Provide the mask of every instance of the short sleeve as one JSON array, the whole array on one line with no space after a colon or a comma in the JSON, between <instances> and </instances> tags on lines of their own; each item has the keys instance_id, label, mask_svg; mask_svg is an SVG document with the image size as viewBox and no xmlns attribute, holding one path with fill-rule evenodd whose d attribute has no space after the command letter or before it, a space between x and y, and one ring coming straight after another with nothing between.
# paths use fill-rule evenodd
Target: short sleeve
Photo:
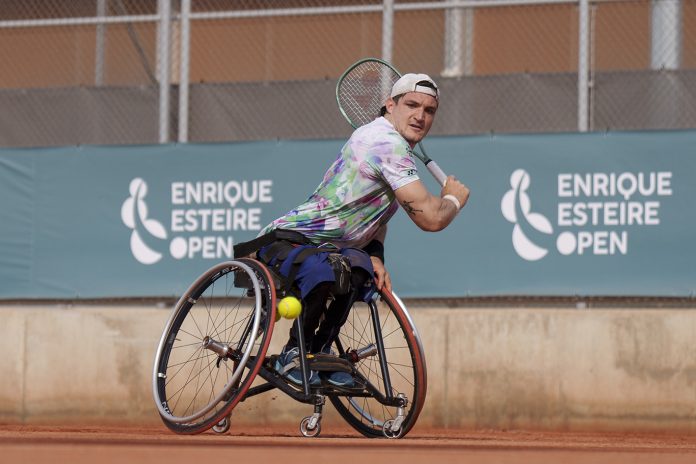
<instances>
[{"instance_id":1,"label":"short sleeve","mask_svg":"<svg viewBox=\"0 0 696 464\"><path fill-rule=\"evenodd\" d=\"M413 156L408 148L402 144L388 143L382 143L372 148L371 153L368 159L369 169L388 183L392 190L395 190L419 179L417 167Z\"/></svg>"}]
</instances>

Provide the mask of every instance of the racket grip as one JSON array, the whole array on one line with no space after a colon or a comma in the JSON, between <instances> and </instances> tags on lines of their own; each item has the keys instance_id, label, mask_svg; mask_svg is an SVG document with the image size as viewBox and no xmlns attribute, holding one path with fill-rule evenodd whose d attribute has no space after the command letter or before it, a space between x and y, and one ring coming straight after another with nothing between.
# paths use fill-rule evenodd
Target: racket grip
<instances>
[{"instance_id":1,"label":"racket grip","mask_svg":"<svg viewBox=\"0 0 696 464\"><path fill-rule=\"evenodd\" d=\"M426 166L430 172L437 181L443 188L445 185L447 180L447 176L437 164L437 163L431 160Z\"/></svg>"}]
</instances>

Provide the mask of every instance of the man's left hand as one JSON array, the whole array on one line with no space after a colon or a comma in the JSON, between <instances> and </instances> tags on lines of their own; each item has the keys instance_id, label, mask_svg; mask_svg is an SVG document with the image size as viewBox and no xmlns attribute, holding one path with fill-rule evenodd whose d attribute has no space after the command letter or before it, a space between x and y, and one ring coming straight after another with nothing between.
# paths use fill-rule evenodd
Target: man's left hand
<instances>
[{"instance_id":1,"label":"man's left hand","mask_svg":"<svg viewBox=\"0 0 696 464\"><path fill-rule=\"evenodd\" d=\"M379 258L372 256L370 257L373 267L374 271L375 283L378 290L382 290L384 288L386 291L391 293L392 289L391 281L390 276L383 263Z\"/></svg>"}]
</instances>

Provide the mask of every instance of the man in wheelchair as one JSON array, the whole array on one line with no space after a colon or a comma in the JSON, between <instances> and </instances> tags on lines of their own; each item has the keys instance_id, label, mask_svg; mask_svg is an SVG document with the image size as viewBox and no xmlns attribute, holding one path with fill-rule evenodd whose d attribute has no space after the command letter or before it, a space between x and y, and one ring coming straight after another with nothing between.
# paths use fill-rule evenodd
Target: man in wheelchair
<instances>
[{"instance_id":1,"label":"man in wheelchair","mask_svg":"<svg viewBox=\"0 0 696 464\"><path fill-rule=\"evenodd\" d=\"M286 279L288 292L296 292L302 301L303 321L302 333L307 353L331 353L331 346L348 316L348 312L355 301L369 298L375 289L391 291L390 277L384 265L384 246L388 222L400 205L417 226L426 231L439 231L448 226L468 200L470 190L451 175L438 196L429 193L419 177L412 149L430 131L439 103L439 90L433 80L425 74L406 74L395 83L380 116L370 123L355 130L314 192L305 202L269 224L259 234L257 256ZM297 324L293 324L288 340L276 363L276 370L293 383L300 385L302 381L298 360L299 354ZM351 388L354 381L350 374L339 370L335 372L310 372L310 384L317 385L323 380L334 386Z\"/></svg>"}]
</instances>

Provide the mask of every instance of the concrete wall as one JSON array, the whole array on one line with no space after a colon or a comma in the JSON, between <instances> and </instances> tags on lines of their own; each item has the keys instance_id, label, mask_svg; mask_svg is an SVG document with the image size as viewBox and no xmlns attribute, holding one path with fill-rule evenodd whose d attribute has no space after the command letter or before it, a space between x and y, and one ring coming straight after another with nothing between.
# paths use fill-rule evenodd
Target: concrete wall
<instances>
[{"instance_id":1,"label":"concrete wall","mask_svg":"<svg viewBox=\"0 0 696 464\"><path fill-rule=\"evenodd\" d=\"M454 308L418 305L410 310L422 336L428 362L429 383L428 396L419 424L468 428L582 430L661 430L696 432L696 309L539 308ZM154 353L170 308L151 306L4 306L0 307L0 423L155 423L159 421L151 394L151 373ZM274 390L244 402L235 410L234 422L297 422L312 411L310 406L291 401ZM277 351L284 341L290 323L283 320L276 329L271 349ZM336 417L328 405L327 417Z\"/></svg>"}]
</instances>

